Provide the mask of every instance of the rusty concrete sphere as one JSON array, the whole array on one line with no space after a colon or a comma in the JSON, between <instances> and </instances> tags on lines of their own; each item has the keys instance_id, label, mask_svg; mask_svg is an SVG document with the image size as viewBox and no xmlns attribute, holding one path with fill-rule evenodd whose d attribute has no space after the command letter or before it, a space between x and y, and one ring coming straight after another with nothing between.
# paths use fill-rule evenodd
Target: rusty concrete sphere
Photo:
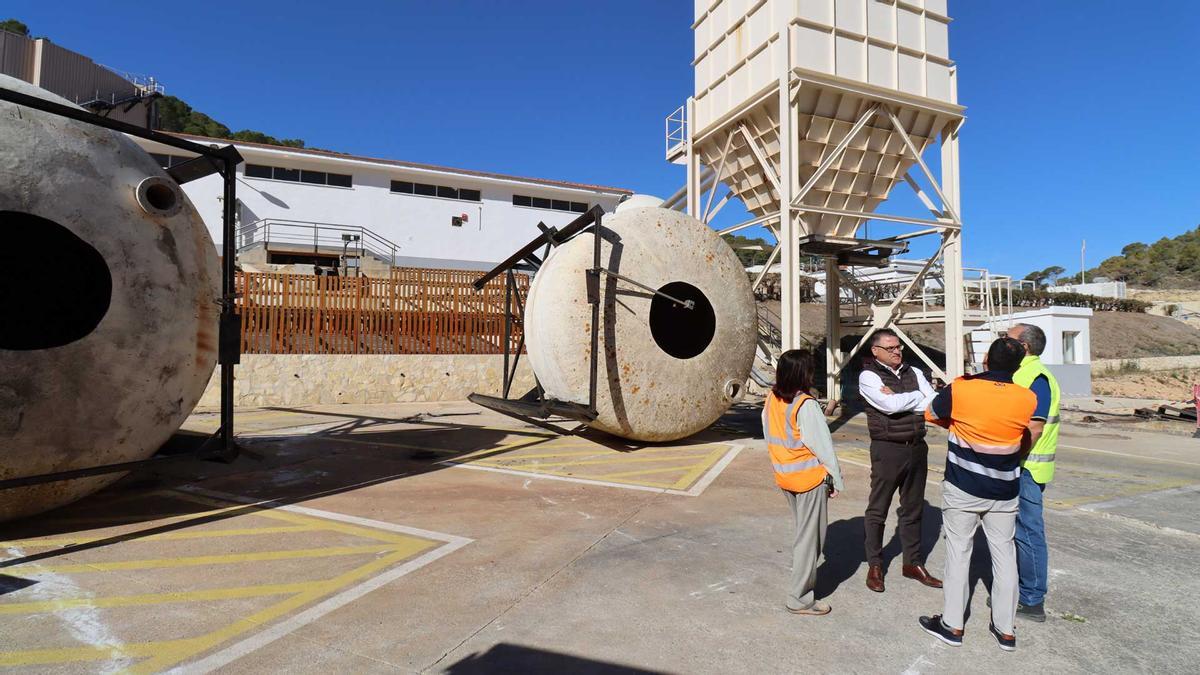
<instances>
[{"instance_id":1,"label":"rusty concrete sphere","mask_svg":"<svg viewBox=\"0 0 1200 675\"><path fill-rule=\"evenodd\" d=\"M755 305L746 273L733 251L713 230L690 216L661 207L626 208L602 219L601 267L680 301L694 303L692 309L610 274L603 274L599 286L601 305L597 418L591 426L617 436L640 441L668 441L694 434L716 421L744 392L755 352L757 331ZM593 264L593 235L587 232L556 248L537 272L530 287L525 312L526 344L531 366L548 397L582 404L589 398L591 314L587 285L588 270Z\"/></svg>"},{"instance_id":2,"label":"rusty concrete sphere","mask_svg":"<svg viewBox=\"0 0 1200 675\"><path fill-rule=\"evenodd\" d=\"M219 274L217 252L200 217L179 186L165 174L154 159L121 133L0 101L0 224L6 236L5 288L0 301L0 480L149 458L179 428L202 394L216 363ZM0 521L31 515L73 502L119 479L120 473L0 491ZM68 101L14 78L0 76L0 87L69 105Z\"/></svg>"}]
</instances>

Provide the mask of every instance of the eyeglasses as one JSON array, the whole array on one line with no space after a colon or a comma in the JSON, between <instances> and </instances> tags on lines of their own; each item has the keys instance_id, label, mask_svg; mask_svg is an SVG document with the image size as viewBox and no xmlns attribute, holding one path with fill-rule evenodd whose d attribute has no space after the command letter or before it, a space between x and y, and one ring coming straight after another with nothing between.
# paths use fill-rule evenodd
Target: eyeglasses
<instances>
[{"instance_id":1,"label":"eyeglasses","mask_svg":"<svg viewBox=\"0 0 1200 675\"><path fill-rule=\"evenodd\" d=\"M903 352L905 346L901 344L886 347L878 345L875 345L871 348L876 348L884 350L893 353L897 354Z\"/></svg>"}]
</instances>

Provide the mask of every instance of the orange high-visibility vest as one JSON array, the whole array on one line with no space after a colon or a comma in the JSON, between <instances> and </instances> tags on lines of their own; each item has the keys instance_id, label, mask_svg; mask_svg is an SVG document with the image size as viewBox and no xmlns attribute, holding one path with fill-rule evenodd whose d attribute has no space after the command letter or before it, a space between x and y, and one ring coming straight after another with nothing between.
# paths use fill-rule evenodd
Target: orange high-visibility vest
<instances>
[{"instance_id":1,"label":"orange high-visibility vest","mask_svg":"<svg viewBox=\"0 0 1200 675\"><path fill-rule=\"evenodd\" d=\"M803 442L797 420L800 407L812 397L799 393L790 404L780 399L772 392L768 394L762 414L764 435L774 470L776 482L782 489L797 493L806 492L820 485L828 473L819 460Z\"/></svg>"}]
</instances>

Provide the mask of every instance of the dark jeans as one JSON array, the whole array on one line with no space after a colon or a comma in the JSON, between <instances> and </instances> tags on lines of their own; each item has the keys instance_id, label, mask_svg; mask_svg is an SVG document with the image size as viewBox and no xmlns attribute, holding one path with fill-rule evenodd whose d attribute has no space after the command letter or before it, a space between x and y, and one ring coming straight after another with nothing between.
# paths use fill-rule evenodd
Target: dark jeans
<instances>
[{"instance_id":1,"label":"dark jeans","mask_svg":"<svg viewBox=\"0 0 1200 675\"><path fill-rule=\"evenodd\" d=\"M1033 606L1042 603L1047 592L1048 578L1048 553L1045 535L1043 512L1043 495L1046 485L1035 482L1028 470L1022 468L1020 479L1019 507L1015 536L1020 583L1019 603L1026 606Z\"/></svg>"},{"instance_id":2,"label":"dark jeans","mask_svg":"<svg viewBox=\"0 0 1200 675\"><path fill-rule=\"evenodd\" d=\"M904 565L924 565L921 543L921 528L928 463L928 446L922 438L909 444L872 440L870 445L871 467L871 488L864 519L865 535L865 555L868 563L881 565L884 525L894 494L899 490L900 502L898 510L898 531L902 545Z\"/></svg>"}]
</instances>

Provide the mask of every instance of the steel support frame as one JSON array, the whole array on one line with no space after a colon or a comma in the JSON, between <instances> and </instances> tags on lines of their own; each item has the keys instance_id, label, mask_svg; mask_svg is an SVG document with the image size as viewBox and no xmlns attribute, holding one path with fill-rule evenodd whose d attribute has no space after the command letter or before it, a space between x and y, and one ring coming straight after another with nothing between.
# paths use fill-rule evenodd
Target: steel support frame
<instances>
[{"instance_id":1,"label":"steel support frame","mask_svg":"<svg viewBox=\"0 0 1200 675\"><path fill-rule=\"evenodd\" d=\"M775 94L779 105L779 165L773 165L739 116L723 124L726 140L716 173L705 172L703 184L695 178L703 170L696 158L694 130L689 126L687 135L689 171L686 202L699 208L701 192L718 188L733 134L741 134L778 198L778 210L719 230L722 235L759 225L777 222L777 228L769 228L777 241L764 268L753 282L757 289L777 259L781 265L781 350L801 348L799 311L800 240L808 231L802 215L808 213L885 221L923 228L889 238L901 241L936 234L940 239L938 251L897 298L886 304L875 302L867 335L877 328L891 327L903 341L937 376L947 381L962 374L965 366L963 275L962 267L958 132L964 120L953 120L939 131L941 150L941 176L936 178L889 103L880 101L866 108L844 138L823 158L816 172L800 186L796 172L795 120L798 114L795 94L805 83L791 73L789 52L781 49L775 71L781 73ZM852 211L802 203L805 197L872 119L886 117L931 187L940 207L909 173L902 177L933 217L926 218ZM922 288L927 275L940 257L945 283L946 367L940 368L899 326L905 323L901 303L912 290ZM826 258L826 390L831 400L842 398L840 379L849 357L865 344L865 337L853 351L843 354L840 341L847 324L842 318L841 280L835 256ZM711 194L702 215L707 223L713 215ZM953 95L956 100L956 71L951 71ZM716 130L708 129L704 135L709 138ZM689 99L689 122L693 108Z\"/></svg>"},{"instance_id":2,"label":"steel support frame","mask_svg":"<svg viewBox=\"0 0 1200 675\"><path fill-rule=\"evenodd\" d=\"M152 141L198 155L166 171L179 184L217 173L223 180L221 294L218 327L218 362L220 370L220 427L196 449L182 454L153 457L145 460L117 463L15 478L0 481L0 490L91 476L123 472L175 462L196 459L213 459L231 463L240 452L234 438L234 417L233 402L234 368L240 361L240 317L236 312L236 167L243 159L232 145L217 147L191 142L171 135L100 116L84 110L0 87L0 100L24 107Z\"/></svg>"},{"instance_id":3,"label":"steel support frame","mask_svg":"<svg viewBox=\"0 0 1200 675\"><path fill-rule=\"evenodd\" d=\"M596 205L559 230L539 223L542 234L474 281L472 286L478 291L494 278L504 273L506 282L503 348L503 371L500 397L476 393L469 394L467 399L478 405L563 435L577 434L596 418L599 377L599 346L600 314L602 301L601 278L607 271L601 266L602 208ZM550 247L559 245L572 238L589 232L593 239L593 266L585 271L591 315L588 401L586 405L547 398L535 375L535 390L521 399L510 399L511 389L524 345L524 315L526 306L515 280L514 267L525 262L541 247L546 247L542 260L548 256ZM546 421L555 416L573 420L579 424L570 430ZM512 346L512 327L519 323L523 328L514 354Z\"/></svg>"}]
</instances>

